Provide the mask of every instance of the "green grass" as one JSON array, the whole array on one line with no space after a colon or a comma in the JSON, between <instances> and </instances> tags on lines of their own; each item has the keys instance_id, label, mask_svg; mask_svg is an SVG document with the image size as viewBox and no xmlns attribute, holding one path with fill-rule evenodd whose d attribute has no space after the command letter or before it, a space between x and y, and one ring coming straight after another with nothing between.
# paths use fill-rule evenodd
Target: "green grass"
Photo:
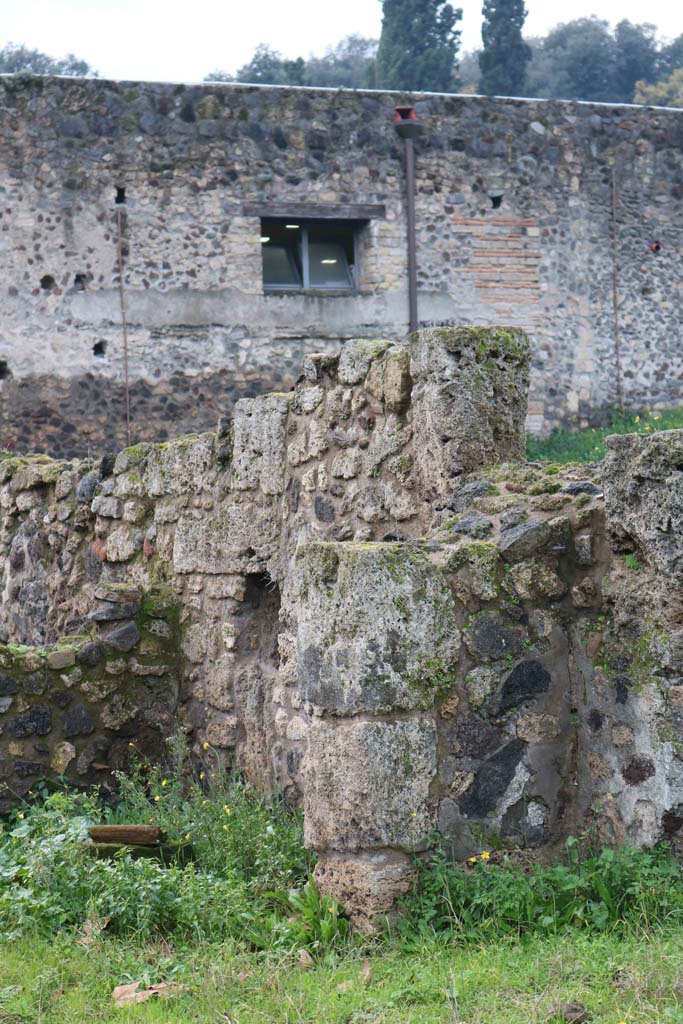
<instances>
[{"instance_id":1,"label":"green grass","mask_svg":"<svg viewBox=\"0 0 683 1024\"><path fill-rule=\"evenodd\" d=\"M349 951L304 969L292 957L238 952L232 945L175 946L164 941L144 945L102 937L86 948L65 937L52 942L27 938L0 945L0 1021L4 1024L92 1024L99 1022L163 1022L167 1024L452 1024L548 1024L557 1005L577 1001L588 1007L594 1024L681 1024L683 1020L683 936L680 931L621 937L581 935L525 942L503 941L460 949L434 943L410 954L391 947ZM110 996L115 985L141 980L144 985L174 980L189 990L172 998L116 1009Z\"/></svg>"},{"instance_id":2,"label":"green grass","mask_svg":"<svg viewBox=\"0 0 683 1024\"><path fill-rule=\"evenodd\" d=\"M650 433L660 430L678 429L683 428L683 408L659 413L644 411L627 414L612 413L606 426L575 431L564 429L555 429L547 439L527 438L527 458L531 461L550 461L562 464L573 462L586 463L599 461L604 458L606 449L605 442L606 437L612 434L639 433Z\"/></svg>"}]
</instances>

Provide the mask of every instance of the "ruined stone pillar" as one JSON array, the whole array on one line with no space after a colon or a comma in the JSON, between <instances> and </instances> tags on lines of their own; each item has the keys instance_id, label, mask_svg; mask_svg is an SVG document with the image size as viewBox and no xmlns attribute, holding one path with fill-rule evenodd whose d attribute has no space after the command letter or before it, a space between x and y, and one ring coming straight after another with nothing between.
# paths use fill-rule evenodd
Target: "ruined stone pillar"
<instances>
[{"instance_id":1,"label":"ruined stone pillar","mask_svg":"<svg viewBox=\"0 0 683 1024\"><path fill-rule=\"evenodd\" d=\"M524 425L527 408L530 351L527 335L522 329L511 327L434 327L417 331L411 338L412 407L416 449L420 454L418 469L421 488L426 497L440 507L449 499L460 476L494 463L524 459L525 448Z\"/></svg>"},{"instance_id":2,"label":"ruined stone pillar","mask_svg":"<svg viewBox=\"0 0 683 1024\"><path fill-rule=\"evenodd\" d=\"M296 583L298 603L298 665L300 696L312 712L307 741L305 800L305 837L307 845L321 854L315 876L322 890L340 900L357 927L367 931L409 886L414 872L410 855L427 847L436 822L436 805L430 792L437 765L434 701L440 683L457 656L461 638L454 624L454 605L450 589L424 553L406 544L310 543L299 548L296 559Z\"/></svg>"}]
</instances>

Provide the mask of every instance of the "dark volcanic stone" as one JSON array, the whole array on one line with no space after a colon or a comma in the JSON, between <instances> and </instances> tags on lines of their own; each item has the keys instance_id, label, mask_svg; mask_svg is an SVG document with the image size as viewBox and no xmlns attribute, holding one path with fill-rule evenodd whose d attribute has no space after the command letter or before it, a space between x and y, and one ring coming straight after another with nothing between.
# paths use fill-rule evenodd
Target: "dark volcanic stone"
<instances>
[{"instance_id":1,"label":"dark volcanic stone","mask_svg":"<svg viewBox=\"0 0 683 1024\"><path fill-rule=\"evenodd\" d=\"M73 701L73 694L67 690L61 690L50 694L53 701L58 707L62 709L68 706Z\"/></svg>"},{"instance_id":2,"label":"dark volcanic stone","mask_svg":"<svg viewBox=\"0 0 683 1024\"><path fill-rule=\"evenodd\" d=\"M641 755L636 755L631 759L627 765L622 768L622 776L629 785L639 785L655 774L655 767L651 759Z\"/></svg>"},{"instance_id":3,"label":"dark volcanic stone","mask_svg":"<svg viewBox=\"0 0 683 1024\"><path fill-rule=\"evenodd\" d=\"M451 500L448 506L453 512L464 512L473 502L476 498L488 495L491 489L490 481L480 480L464 484L455 491Z\"/></svg>"},{"instance_id":4,"label":"dark volcanic stone","mask_svg":"<svg viewBox=\"0 0 683 1024\"><path fill-rule=\"evenodd\" d=\"M616 698L616 703L622 704L626 704L629 698L629 690L633 687L634 683L628 676L621 675L616 678L615 684Z\"/></svg>"},{"instance_id":5,"label":"dark volcanic stone","mask_svg":"<svg viewBox=\"0 0 683 1024\"><path fill-rule=\"evenodd\" d=\"M468 818L483 818L494 810L514 776L516 768L524 754L525 744L520 740L516 739L507 744L482 764L469 789L460 803L460 809Z\"/></svg>"},{"instance_id":6,"label":"dark volcanic stone","mask_svg":"<svg viewBox=\"0 0 683 1024\"><path fill-rule=\"evenodd\" d=\"M11 735L16 738L22 738L34 735L46 735L52 730L52 713L50 708L38 705L17 716L11 721L8 728Z\"/></svg>"},{"instance_id":7,"label":"dark volcanic stone","mask_svg":"<svg viewBox=\"0 0 683 1024\"><path fill-rule=\"evenodd\" d=\"M542 549L550 540L552 533L551 529L546 520L535 519L521 523L517 526L503 531L499 544L500 553L509 561L521 560L527 558Z\"/></svg>"},{"instance_id":8,"label":"dark volcanic stone","mask_svg":"<svg viewBox=\"0 0 683 1024\"><path fill-rule=\"evenodd\" d=\"M445 733L445 743L448 750L463 757L470 757L479 760L493 752L500 742L499 730L485 722L476 715L470 714L456 724Z\"/></svg>"},{"instance_id":9,"label":"dark volcanic stone","mask_svg":"<svg viewBox=\"0 0 683 1024\"><path fill-rule=\"evenodd\" d=\"M497 659L516 653L521 649L525 636L525 630L521 627L510 623L493 613L484 613L474 616L467 629L465 637L467 646L474 655L484 658Z\"/></svg>"},{"instance_id":10,"label":"dark volcanic stone","mask_svg":"<svg viewBox=\"0 0 683 1024\"><path fill-rule=\"evenodd\" d=\"M82 705L76 705L63 715L63 730L65 738L91 734L95 729L94 723L87 709Z\"/></svg>"},{"instance_id":11,"label":"dark volcanic stone","mask_svg":"<svg viewBox=\"0 0 683 1024\"><path fill-rule=\"evenodd\" d=\"M103 638L108 645L121 652L128 652L133 649L140 639L140 632L135 622L129 622L112 631Z\"/></svg>"},{"instance_id":12,"label":"dark volcanic stone","mask_svg":"<svg viewBox=\"0 0 683 1024\"><path fill-rule=\"evenodd\" d=\"M82 477L77 486L76 491L76 499L78 504L88 504L93 500L99 479L99 473L93 470Z\"/></svg>"},{"instance_id":13,"label":"dark volcanic stone","mask_svg":"<svg viewBox=\"0 0 683 1024\"><path fill-rule=\"evenodd\" d=\"M93 667L99 663L104 656L105 652L103 644L98 642L92 642L87 644L76 653L76 662L87 667Z\"/></svg>"},{"instance_id":14,"label":"dark volcanic stone","mask_svg":"<svg viewBox=\"0 0 683 1024\"><path fill-rule=\"evenodd\" d=\"M2 697L15 695L18 691L18 685L16 681L7 676L0 674L0 695Z\"/></svg>"},{"instance_id":15,"label":"dark volcanic stone","mask_svg":"<svg viewBox=\"0 0 683 1024\"><path fill-rule=\"evenodd\" d=\"M136 616L140 612L140 607L139 603L110 603L89 614L89 619L96 622L105 622L129 619Z\"/></svg>"},{"instance_id":16,"label":"dark volcanic stone","mask_svg":"<svg viewBox=\"0 0 683 1024\"><path fill-rule=\"evenodd\" d=\"M489 519L476 513L470 513L462 518L458 523L450 527L450 533L458 534L462 534L476 538L481 538L485 537L491 533L493 529L493 524Z\"/></svg>"},{"instance_id":17,"label":"dark volcanic stone","mask_svg":"<svg viewBox=\"0 0 683 1024\"><path fill-rule=\"evenodd\" d=\"M535 660L520 662L511 672L503 683L499 708L500 712L504 712L522 703L548 691L551 684L551 676L541 663Z\"/></svg>"},{"instance_id":18,"label":"dark volcanic stone","mask_svg":"<svg viewBox=\"0 0 683 1024\"><path fill-rule=\"evenodd\" d=\"M569 484L562 489L563 493L574 495L586 494L591 495L597 495L602 494L602 488L601 488L591 481L578 481Z\"/></svg>"},{"instance_id":19,"label":"dark volcanic stone","mask_svg":"<svg viewBox=\"0 0 683 1024\"><path fill-rule=\"evenodd\" d=\"M24 778L41 774L45 772L45 765L40 762L33 762L21 759L14 761L13 769L16 775L20 778Z\"/></svg>"},{"instance_id":20,"label":"dark volcanic stone","mask_svg":"<svg viewBox=\"0 0 683 1024\"><path fill-rule=\"evenodd\" d=\"M593 733L601 730L604 723L604 714L597 709L592 709L589 714L587 719L589 727Z\"/></svg>"},{"instance_id":21,"label":"dark volcanic stone","mask_svg":"<svg viewBox=\"0 0 683 1024\"><path fill-rule=\"evenodd\" d=\"M335 519L335 512L333 506L319 495L316 495L314 503L315 516L322 522L332 523Z\"/></svg>"}]
</instances>

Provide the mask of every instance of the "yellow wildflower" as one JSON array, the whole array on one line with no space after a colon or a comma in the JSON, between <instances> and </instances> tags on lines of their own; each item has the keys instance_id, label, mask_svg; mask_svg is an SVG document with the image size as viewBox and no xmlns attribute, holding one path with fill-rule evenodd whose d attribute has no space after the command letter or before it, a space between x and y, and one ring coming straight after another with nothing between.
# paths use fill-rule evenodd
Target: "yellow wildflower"
<instances>
[{"instance_id":1,"label":"yellow wildflower","mask_svg":"<svg viewBox=\"0 0 683 1024\"><path fill-rule=\"evenodd\" d=\"M637 415L634 419L635 424L640 422L640 417L638 416Z\"/></svg>"},{"instance_id":2,"label":"yellow wildflower","mask_svg":"<svg viewBox=\"0 0 683 1024\"><path fill-rule=\"evenodd\" d=\"M334 913L335 912L335 908L332 906L331 905L328 909L330 913Z\"/></svg>"},{"instance_id":3,"label":"yellow wildflower","mask_svg":"<svg viewBox=\"0 0 683 1024\"><path fill-rule=\"evenodd\" d=\"M662 418L661 417L660 415L656 415L652 418L656 421L657 421ZM621 1023L623 1024L623 1022Z\"/></svg>"},{"instance_id":4,"label":"yellow wildflower","mask_svg":"<svg viewBox=\"0 0 683 1024\"><path fill-rule=\"evenodd\" d=\"M231 812L231 810L226 804L225 806L224 804L223 809L226 815L230 816Z\"/></svg>"},{"instance_id":5,"label":"yellow wildflower","mask_svg":"<svg viewBox=\"0 0 683 1024\"><path fill-rule=\"evenodd\" d=\"M17 815L20 820L23 820L25 816L24 815L23 813L18 813L18 815Z\"/></svg>"},{"instance_id":6,"label":"yellow wildflower","mask_svg":"<svg viewBox=\"0 0 683 1024\"><path fill-rule=\"evenodd\" d=\"M223 825L223 830L227 831L229 830L229 826L226 824Z\"/></svg>"},{"instance_id":7,"label":"yellow wildflower","mask_svg":"<svg viewBox=\"0 0 683 1024\"><path fill-rule=\"evenodd\" d=\"M481 858L482 860L486 860L490 859L490 852L485 850L481 852Z\"/></svg>"},{"instance_id":8,"label":"yellow wildflower","mask_svg":"<svg viewBox=\"0 0 683 1024\"><path fill-rule=\"evenodd\" d=\"M199 777L201 781L202 780L205 778L205 773L201 771Z\"/></svg>"},{"instance_id":9,"label":"yellow wildflower","mask_svg":"<svg viewBox=\"0 0 683 1024\"><path fill-rule=\"evenodd\" d=\"M189 840L190 838L190 834L188 833L186 833L184 837L185 840Z\"/></svg>"},{"instance_id":10,"label":"yellow wildflower","mask_svg":"<svg viewBox=\"0 0 683 1024\"><path fill-rule=\"evenodd\" d=\"M167 780L165 779L164 778L161 782L162 787L165 787L167 784Z\"/></svg>"},{"instance_id":11,"label":"yellow wildflower","mask_svg":"<svg viewBox=\"0 0 683 1024\"><path fill-rule=\"evenodd\" d=\"M476 863L477 859L477 857L475 856L471 856L469 859L469 863Z\"/></svg>"},{"instance_id":12,"label":"yellow wildflower","mask_svg":"<svg viewBox=\"0 0 683 1024\"><path fill-rule=\"evenodd\" d=\"M205 751L209 749L209 743L205 741L202 746L202 749Z\"/></svg>"},{"instance_id":13,"label":"yellow wildflower","mask_svg":"<svg viewBox=\"0 0 683 1024\"><path fill-rule=\"evenodd\" d=\"M161 799L160 798L157 794L154 798L154 801L157 802Z\"/></svg>"}]
</instances>

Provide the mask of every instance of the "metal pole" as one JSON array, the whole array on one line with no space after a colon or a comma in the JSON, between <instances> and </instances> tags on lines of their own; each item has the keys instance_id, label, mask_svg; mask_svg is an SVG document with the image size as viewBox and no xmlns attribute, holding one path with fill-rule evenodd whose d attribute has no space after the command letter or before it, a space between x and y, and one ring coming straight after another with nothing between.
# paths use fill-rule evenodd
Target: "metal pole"
<instances>
[{"instance_id":1,"label":"metal pole","mask_svg":"<svg viewBox=\"0 0 683 1024\"><path fill-rule=\"evenodd\" d=\"M623 413L624 405L621 358L620 314L619 307L619 256L618 251L617 188L616 171L613 166L611 177L611 234L612 256L612 287L613 321L615 359L616 391L616 397L619 410Z\"/></svg>"},{"instance_id":2,"label":"metal pole","mask_svg":"<svg viewBox=\"0 0 683 1024\"><path fill-rule=\"evenodd\" d=\"M417 306L417 276L416 243L415 185L415 161L414 144L412 138L405 138L406 176L407 200L407 247L408 269L409 305L409 330L411 334L417 330L418 319Z\"/></svg>"},{"instance_id":3,"label":"metal pole","mask_svg":"<svg viewBox=\"0 0 683 1024\"><path fill-rule=\"evenodd\" d=\"M123 259L122 228L121 210L117 208L117 247L119 282L119 296L122 326L123 340L124 386L126 429L126 440L127 446L131 446L131 425L130 402L129 373L128 330L126 312L123 276L124 272Z\"/></svg>"}]
</instances>

